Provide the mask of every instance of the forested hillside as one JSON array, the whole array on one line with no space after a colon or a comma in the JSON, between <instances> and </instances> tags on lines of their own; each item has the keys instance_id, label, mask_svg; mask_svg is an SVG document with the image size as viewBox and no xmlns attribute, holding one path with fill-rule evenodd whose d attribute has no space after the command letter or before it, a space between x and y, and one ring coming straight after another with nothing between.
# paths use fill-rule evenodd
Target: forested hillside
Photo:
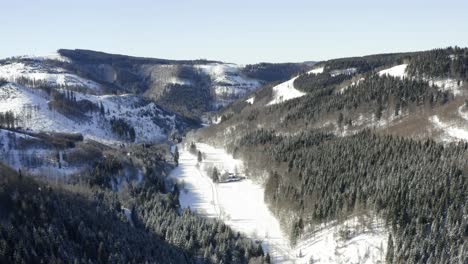
<instances>
[{"instance_id":1,"label":"forested hillside","mask_svg":"<svg viewBox=\"0 0 468 264\"><path fill-rule=\"evenodd\" d=\"M467 210L468 192L468 147L467 143L444 146L429 140L420 142L387 136L378 136L367 131L349 137L339 138L329 134L305 132L295 136L278 136L273 131L259 130L244 136L237 144L233 144L230 148L235 155L243 160L252 171L266 170L270 173L266 181L265 198L275 212L288 227L292 241L297 240L310 226L335 219L345 219L350 215L367 211L372 211L382 216L393 230L394 248L389 250L388 261L400 263L432 263L436 260L442 263L454 263L466 257L467 249L464 243L468 236Z\"/></svg>"},{"instance_id":2,"label":"forested hillside","mask_svg":"<svg viewBox=\"0 0 468 264\"><path fill-rule=\"evenodd\" d=\"M89 176L81 175L76 184L59 185L35 179L1 165L0 205L2 209L0 229L0 258L2 262L15 263L48 262L53 261L65 263L71 262L80 263L140 263L144 262L157 263L237 263L262 263L265 259L261 247L233 232L222 223L215 220L204 219L188 211L178 210L177 192L167 194L164 190L164 176L168 168L158 147L143 147L134 149L135 159L145 163L148 169L143 182L139 184L132 183L123 185L118 192L114 192L101 180L93 180L102 175L112 174L112 170L119 167L119 160L114 160L113 165L103 166L96 162L96 168Z\"/></svg>"},{"instance_id":3,"label":"forested hillside","mask_svg":"<svg viewBox=\"0 0 468 264\"><path fill-rule=\"evenodd\" d=\"M468 146L465 141L458 143L447 143L461 138L465 140L466 123L465 102L468 97L465 70L468 64L465 59L466 49L449 48L422 52L376 55L332 60L317 63L312 70L294 78L292 87L305 94L274 104L269 103L276 87L265 87L224 109L218 114L219 124L199 130L191 135L192 139L226 147L230 153L244 161L250 176L265 184L265 199L290 236L293 243L313 232L314 226L362 214L374 214L386 221L390 234L386 258L389 263L463 263L468 261L467 245L468 233L467 211L468 175ZM441 127L433 119L452 127L441 131ZM449 132L457 137L439 136Z\"/></svg>"}]
</instances>

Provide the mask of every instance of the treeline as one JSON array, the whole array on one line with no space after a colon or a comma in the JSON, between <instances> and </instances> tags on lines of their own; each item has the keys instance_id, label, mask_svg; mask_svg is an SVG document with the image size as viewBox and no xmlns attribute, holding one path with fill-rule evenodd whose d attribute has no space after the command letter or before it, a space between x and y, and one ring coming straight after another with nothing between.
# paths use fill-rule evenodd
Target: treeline
<instances>
[{"instance_id":1,"label":"treeline","mask_svg":"<svg viewBox=\"0 0 468 264\"><path fill-rule=\"evenodd\" d=\"M48 104L49 108L53 109L62 114L70 118L75 119L83 119L87 118L86 113L89 112L94 112L103 111L105 110L94 103L86 99L78 100L77 99L74 91L69 90L65 90L62 92L53 89L49 92L52 99Z\"/></svg>"},{"instance_id":2,"label":"treeline","mask_svg":"<svg viewBox=\"0 0 468 264\"><path fill-rule=\"evenodd\" d=\"M329 87L335 85L341 84L343 81L351 79L352 75L345 74L341 74L333 76L328 73L321 73L319 74L304 74L295 79L294 83L294 87L297 89L308 93Z\"/></svg>"},{"instance_id":3,"label":"treeline","mask_svg":"<svg viewBox=\"0 0 468 264\"><path fill-rule=\"evenodd\" d=\"M416 53L395 53L391 54L382 54L372 55L360 57L355 57L334 59L316 64L319 67L324 66L324 72L330 72L334 70L340 70L352 68L356 68L356 73L363 73L368 72L380 67L394 65L403 63L403 61Z\"/></svg>"},{"instance_id":4,"label":"treeline","mask_svg":"<svg viewBox=\"0 0 468 264\"><path fill-rule=\"evenodd\" d=\"M258 64L250 64L245 66L241 71L248 77L260 80L267 82L285 81L289 79L294 75L306 70L308 67L306 63L260 63Z\"/></svg>"},{"instance_id":5,"label":"treeline","mask_svg":"<svg viewBox=\"0 0 468 264\"><path fill-rule=\"evenodd\" d=\"M11 111L6 111L8 112L0 112L0 128L3 128L12 129L16 128L21 120L20 118Z\"/></svg>"},{"instance_id":6,"label":"treeline","mask_svg":"<svg viewBox=\"0 0 468 264\"><path fill-rule=\"evenodd\" d=\"M468 249L466 243L468 236L468 162L468 144L453 144L445 146L428 140L422 142L389 136L378 136L367 131L361 132L356 135L342 138L327 134L310 132L303 132L295 136L279 136L275 131L259 130L248 134L231 146L230 150L244 161L249 169L269 171L270 175L266 183L265 198L276 215L289 227L292 239L294 242L307 226L368 211L376 212L386 220L394 237L392 249L389 248L387 259L389 263L465 263L468 259Z\"/></svg>"},{"instance_id":7,"label":"treeline","mask_svg":"<svg viewBox=\"0 0 468 264\"><path fill-rule=\"evenodd\" d=\"M406 69L407 73L414 76L430 78L434 77L443 78L455 78L464 80L468 79L468 48L450 47L446 49L436 49L429 51L419 53L414 56L412 56Z\"/></svg>"},{"instance_id":8,"label":"treeline","mask_svg":"<svg viewBox=\"0 0 468 264\"><path fill-rule=\"evenodd\" d=\"M134 127L127 123L124 119L120 118L117 118L117 120L114 116L110 121L111 127L112 132L117 134L119 137L124 138L130 141L130 142L134 142L136 137L136 133Z\"/></svg>"}]
</instances>

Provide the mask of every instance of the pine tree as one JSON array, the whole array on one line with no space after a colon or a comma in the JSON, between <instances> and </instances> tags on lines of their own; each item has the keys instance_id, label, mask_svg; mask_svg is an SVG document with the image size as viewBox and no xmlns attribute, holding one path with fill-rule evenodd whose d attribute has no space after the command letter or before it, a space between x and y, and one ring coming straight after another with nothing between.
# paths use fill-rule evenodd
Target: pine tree
<instances>
[{"instance_id":1,"label":"pine tree","mask_svg":"<svg viewBox=\"0 0 468 264\"><path fill-rule=\"evenodd\" d=\"M393 238L391 234L390 233L388 239L387 254L386 259L387 263L393 263L394 257L394 247Z\"/></svg>"},{"instance_id":2,"label":"pine tree","mask_svg":"<svg viewBox=\"0 0 468 264\"><path fill-rule=\"evenodd\" d=\"M174 161L177 167L179 164L179 151L177 146L176 145L174 152Z\"/></svg>"},{"instance_id":3,"label":"pine tree","mask_svg":"<svg viewBox=\"0 0 468 264\"><path fill-rule=\"evenodd\" d=\"M217 168L215 167L214 166L212 174L212 178L213 182L217 183L218 181L219 183L219 173Z\"/></svg>"},{"instance_id":4,"label":"pine tree","mask_svg":"<svg viewBox=\"0 0 468 264\"><path fill-rule=\"evenodd\" d=\"M202 153L199 151L198 150L197 159L199 163L202 162Z\"/></svg>"}]
</instances>

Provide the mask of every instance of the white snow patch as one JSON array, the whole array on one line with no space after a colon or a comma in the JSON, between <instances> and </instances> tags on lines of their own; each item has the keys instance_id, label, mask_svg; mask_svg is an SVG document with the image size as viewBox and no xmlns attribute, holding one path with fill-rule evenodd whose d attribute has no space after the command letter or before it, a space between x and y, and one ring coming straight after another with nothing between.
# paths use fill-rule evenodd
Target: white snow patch
<instances>
[{"instance_id":1,"label":"white snow patch","mask_svg":"<svg viewBox=\"0 0 468 264\"><path fill-rule=\"evenodd\" d=\"M433 85L438 87L440 91L448 91L454 94L454 95L458 95L461 94L461 88L463 85L463 81L450 78L436 78L428 80L430 85Z\"/></svg>"},{"instance_id":2,"label":"white snow patch","mask_svg":"<svg viewBox=\"0 0 468 264\"><path fill-rule=\"evenodd\" d=\"M407 64L402 64L383 70L382 70L378 72L379 76L388 75L394 77L404 78L407 76L406 73Z\"/></svg>"},{"instance_id":3,"label":"white snow patch","mask_svg":"<svg viewBox=\"0 0 468 264\"><path fill-rule=\"evenodd\" d=\"M319 74L323 73L324 69L324 67L317 67L319 68L315 68L309 71L308 73L311 74Z\"/></svg>"},{"instance_id":4,"label":"white snow patch","mask_svg":"<svg viewBox=\"0 0 468 264\"><path fill-rule=\"evenodd\" d=\"M57 52L53 52L42 56L29 55L21 56L21 58L33 59L34 60L40 61L49 60L53 60L70 63L71 61L70 59L66 57L61 55Z\"/></svg>"},{"instance_id":5,"label":"white snow patch","mask_svg":"<svg viewBox=\"0 0 468 264\"><path fill-rule=\"evenodd\" d=\"M250 103L248 104L253 104L255 100L255 97L252 97L248 99L244 102Z\"/></svg>"},{"instance_id":6,"label":"white snow patch","mask_svg":"<svg viewBox=\"0 0 468 264\"><path fill-rule=\"evenodd\" d=\"M442 137L442 140L447 141L455 141L459 140L468 141L468 130L464 128L459 127L455 125L446 123L441 121L437 115L435 115L429 118L429 119L437 129L441 129L444 133L446 135Z\"/></svg>"},{"instance_id":7,"label":"white snow patch","mask_svg":"<svg viewBox=\"0 0 468 264\"><path fill-rule=\"evenodd\" d=\"M357 72L357 68L352 67L352 68L343 69L339 70L334 70L330 72L330 75L333 77L344 74L345 75L351 75Z\"/></svg>"},{"instance_id":8,"label":"white snow patch","mask_svg":"<svg viewBox=\"0 0 468 264\"><path fill-rule=\"evenodd\" d=\"M297 76L272 88L273 90L273 99L266 105L272 105L280 103L296 98L306 95L307 94L294 88L294 81L299 77Z\"/></svg>"}]
</instances>

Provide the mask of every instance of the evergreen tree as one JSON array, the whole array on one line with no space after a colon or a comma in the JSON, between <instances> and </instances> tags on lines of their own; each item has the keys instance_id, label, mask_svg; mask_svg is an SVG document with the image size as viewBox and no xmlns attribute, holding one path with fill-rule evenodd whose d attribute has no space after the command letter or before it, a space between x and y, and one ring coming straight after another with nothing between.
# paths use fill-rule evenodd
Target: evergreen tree
<instances>
[{"instance_id":1,"label":"evergreen tree","mask_svg":"<svg viewBox=\"0 0 468 264\"><path fill-rule=\"evenodd\" d=\"M213 170L212 174L212 178L213 182L217 183L218 181L219 183L219 173L217 167L214 167Z\"/></svg>"},{"instance_id":2,"label":"evergreen tree","mask_svg":"<svg viewBox=\"0 0 468 264\"><path fill-rule=\"evenodd\" d=\"M174 161L177 167L179 164L179 153L178 146L176 146L174 152L174 154L173 158L174 156Z\"/></svg>"},{"instance_id":3,"label":"evergreen tree","mask_svg":"<svg viewBox=\"0 0 468 264\"><path fill-rule=\"evenodd\" d=\"M199 150L197 156L197 160L199 163L202 162L202 154Z\"/></svg>"}]
</instances>

